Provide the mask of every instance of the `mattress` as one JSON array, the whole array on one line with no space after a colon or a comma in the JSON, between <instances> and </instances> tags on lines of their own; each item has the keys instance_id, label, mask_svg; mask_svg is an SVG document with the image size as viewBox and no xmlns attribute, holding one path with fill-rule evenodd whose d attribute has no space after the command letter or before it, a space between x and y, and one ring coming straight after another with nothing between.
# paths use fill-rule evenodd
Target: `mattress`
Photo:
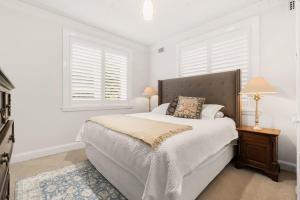
<instances>
[{"instance_id":1,"label":"mattress","mask_svg":"<svg viewBox=\"0 0 300 200\"><path fill-rule=\"evenodd\" d=\"M182 191L183 178L191 173L204 162L218 152L233 140L237 138L237 134L234 121L228 118L223 118L212 120L201 120L177 118L170 116L153 113L130 114L130 116L187 125L191 125L193 130L178 134L168 139L161 144L158 149L154 151L146 144L139 140L130 137L130 136L107 129L98 124L91 122L86 122L80 134L80 140L84 142L88 145L92 146L113 162L133 176L144 188L143 199L178 199Z\"/></svg>"}]
</instances>

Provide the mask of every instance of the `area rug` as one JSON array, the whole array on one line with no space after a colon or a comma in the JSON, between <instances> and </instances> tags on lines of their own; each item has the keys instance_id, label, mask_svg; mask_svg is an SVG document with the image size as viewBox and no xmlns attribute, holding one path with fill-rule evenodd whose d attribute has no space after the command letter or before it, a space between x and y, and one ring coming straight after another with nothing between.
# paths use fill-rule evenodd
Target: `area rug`
<instances>
[{"instance_id":1,"label":"area rug","mask_svg":"<svg viewBox=\"0 0 300 200\"><path fill-rule=\"evenodd\" d=\"M98 172L89 161L85 161L54 171L46 172L41 174L18 181L16 185L16 200L59 200L127 200L124 196Z\"/></svg>"}]
</instances>

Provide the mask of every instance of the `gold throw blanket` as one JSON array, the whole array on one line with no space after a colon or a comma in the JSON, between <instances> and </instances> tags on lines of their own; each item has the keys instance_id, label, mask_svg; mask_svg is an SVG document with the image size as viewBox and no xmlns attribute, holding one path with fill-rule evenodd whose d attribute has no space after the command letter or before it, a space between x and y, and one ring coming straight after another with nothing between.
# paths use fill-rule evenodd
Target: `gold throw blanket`
<instances>
[{"instance_id":1,"label":"gold throw blanket","mask_svg":"<svg viewBox=\"0 0 300 200\"><path fill-rule=\"evenodd\" d=\"M188 130L192 130L192 127L187 125L183 125L164 122L141 118L123 115L108 115L104 116L97 116L91 118L88 120L99 124L106 128L122 133L141 140L153 148L155 148L160 144L169 137L174 135Z\"/></svg>"}]
</instances>

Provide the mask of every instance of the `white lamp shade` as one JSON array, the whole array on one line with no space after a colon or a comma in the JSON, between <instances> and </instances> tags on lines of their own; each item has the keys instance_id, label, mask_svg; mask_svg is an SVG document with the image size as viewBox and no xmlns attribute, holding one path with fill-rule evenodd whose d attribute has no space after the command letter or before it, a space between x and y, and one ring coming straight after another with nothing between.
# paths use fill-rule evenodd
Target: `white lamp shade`
<instances>
[{"instance_id":1,"label":"white lamp shade","mask_svg":"<svg viewBox=\"0 0 300 200\"><path fill-rule=\"evenodd\" d=\"M241 92L241 94L268 94L277 93L277 91L275 87L274 87L265 80L264 78L260 77L255 77L249 81Z\"/></svg>"},{"instance_id":2,"label":"white lamp shade","mask_svg":"<svg viewBox=\"0 0 300 200\"><path fill-rule=\"evenodd\" d=\"M144 20L149 21L151 21L153 18L154 8L152 0L145 0L143 6L143 14Z\"/></svg>"},{"instance_id":3,"label":"white lamp shade","mask_svg":"<svg viewBox=\"0 0 300 200\"><path fill-rule=\"evenodd\" d=\"M145 88L143 94L146 96L153 96L157 94L157 90L154 88L149 86Z\"/></svg>"}]
</instances>

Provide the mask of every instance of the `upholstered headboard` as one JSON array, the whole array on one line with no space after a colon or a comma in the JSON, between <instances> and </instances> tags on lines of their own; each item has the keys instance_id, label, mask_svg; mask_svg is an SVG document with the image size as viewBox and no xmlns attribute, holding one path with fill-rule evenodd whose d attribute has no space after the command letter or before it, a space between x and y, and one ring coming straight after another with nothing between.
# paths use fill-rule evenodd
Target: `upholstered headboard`
<instances>
[{"instance_id":1,"label":"upholstered headboard","mask_svg":"<svg viewBox=\"0 0 300 200\"><path fill-rule=\"evenodd\" d=\"M225 116L232 118L236 123L238 127L240 124L240 99L239 95L240 89L240 70L235 70L237 71L232 71L202 75L190 77L177 78L165 80L159 80L158 85L158 92L159 104L171 102L174 98L180 95L185 96L202 97L206 98L205 104L219 104L225 106L223 110Z\"/></svg>"}]
</instances>

